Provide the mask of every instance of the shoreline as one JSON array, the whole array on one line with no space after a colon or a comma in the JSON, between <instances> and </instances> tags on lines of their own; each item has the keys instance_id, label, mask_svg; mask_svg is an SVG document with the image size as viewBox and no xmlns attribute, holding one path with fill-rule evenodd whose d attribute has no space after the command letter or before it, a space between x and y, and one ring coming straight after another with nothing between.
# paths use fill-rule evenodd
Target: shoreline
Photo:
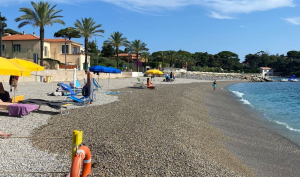
<instances>
[{"instance_id":1,"label":"shoreline","mask_svg":"<svg viewBox=\"0 0 300 177\"><path fill-rule=\"evenodd\" d=\"M258 176L297 176L300 171L298 167L300 164L300 159L299 146L292 141L277 133L273 123L266 120L260 112L249 107L249 105L245 105L233 96L235 95L229 91L225 89L215 95L211 95L207 97L208 102L210 102L210 117L213 119L212 124L223 132L229 139L229 141L224 142L230 151L243 161L244 164L254 169ZM219 105L219 112L215 114L214 108ZM219 104L215 102L216 97L224 104ZM229 105L236 105L234 106L227 106Z\"/></svg>"}]
</instances>

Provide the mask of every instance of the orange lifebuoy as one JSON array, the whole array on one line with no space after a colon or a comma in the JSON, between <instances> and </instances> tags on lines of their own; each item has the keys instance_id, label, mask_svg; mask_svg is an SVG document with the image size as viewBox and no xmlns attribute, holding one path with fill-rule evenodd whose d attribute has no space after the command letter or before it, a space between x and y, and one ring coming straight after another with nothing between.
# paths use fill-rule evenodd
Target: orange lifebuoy
<instances>
[{"instance_id":1,"label":"orange lifebuoy","mask_svg":"<svg viewBox=\"0 0 300 177\"><path fill-rule=\"evenodd\" d=\"M80 172L81 166L83 163L82 176L83 177L87 177L91 172L91 154L90 149L86 146L81 146L77 151L76 155L74 157L71 168L70 173L70 177L76 177L80 176Z\"/></svg>"}]
</instances>

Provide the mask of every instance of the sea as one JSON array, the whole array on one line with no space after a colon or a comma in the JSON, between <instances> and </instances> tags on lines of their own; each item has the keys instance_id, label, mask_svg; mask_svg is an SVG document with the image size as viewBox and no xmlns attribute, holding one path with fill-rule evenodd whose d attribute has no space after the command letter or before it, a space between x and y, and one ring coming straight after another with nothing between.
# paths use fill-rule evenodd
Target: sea
<instances>
[{"instance_id":1,"label":"sea","mask_svg":"<svg viewBox=\"0 0 300 177\"><path fill-rule=\"evenodd\" d=\"M234 94L236 98L244 104L250 109L257 111L262 114L261 118L269 125L267 127L271 129L282 136L290 140L299 146L300 146L300 82L256 82L252 83L239 83L228 86L226 89ZM273 80L277 80L274 77ZM296 79L300 80L299 78Z\"/></svg>"}]
</instances>

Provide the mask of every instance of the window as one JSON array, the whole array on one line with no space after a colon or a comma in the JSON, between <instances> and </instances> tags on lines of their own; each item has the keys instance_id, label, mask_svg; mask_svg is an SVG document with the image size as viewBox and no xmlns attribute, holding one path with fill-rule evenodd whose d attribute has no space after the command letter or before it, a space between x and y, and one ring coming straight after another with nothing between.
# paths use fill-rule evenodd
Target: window
<instances>
[{"instance_id":1,"label":"window","mask_svg":"<svg viewBox=\"0 0 300 177\"><path fill-rule=\"evenodd\" d=\"M78 54L79 52L78 48L74 47L72 49L72 54Z\"/></svg>"},{"instance_id":2,"label":"window","mask_svg":"<svg viewBox=\"0 0 300 177\"><path fill-rule=\"evenodd\" d=\"M65 49L65 45L62 45L62 54L68 54L69 52L69 47L70 46L66 45L66 51Z\"/></svg>"},{"instance_id":3,"label":"window","mask_svg":"<svg viewBox=\"0 0 300 177\"><path fill-rule=\"evenodd\" d=\"M48 52L47 47L44 47L44 56L48 56Z\"/></svg>"},{"instance_id":4,"label":"window","mask_svg":"<svg viewBox=\"0 0 300 177\"><path fill-rule=\"evenodd\" d=\"M14 44L13 47L13 52L20 52L21 51L20 48L20 44Z\"/></svg>"}]
</instances>

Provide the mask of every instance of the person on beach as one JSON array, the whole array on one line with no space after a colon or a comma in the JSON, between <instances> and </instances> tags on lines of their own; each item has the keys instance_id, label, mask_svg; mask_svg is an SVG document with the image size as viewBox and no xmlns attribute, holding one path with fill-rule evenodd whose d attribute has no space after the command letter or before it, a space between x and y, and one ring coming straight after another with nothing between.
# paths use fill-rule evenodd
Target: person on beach
<instances>
[{"instance_id":1,"label":"person on beach","mask_svg":"<svg viewBox=\"0 0 300 177\"><path fill-rule=\"evenodd\" d=\"M147 88L154 89L155 89L155 85L153 85L153 83L149 80L151 79L147 78Z\"/></svg>"},{"instance_id":2,"label":"person on beach","mask_svg":"<svg viewBox=\"0 0 300 177\"><path fill-rule=\"evenodd\" d=\"M10 92L12 92L12 87L14 87L14 91L17 91L17 85L19 76L10 76L9 82L10 88Z\"/></svg>"},{"instance_id":3,"label":"person on beach","mask_svg":"<svg viewBox=\"0 0 300 177\"><path fill-rule=\"evenodd\" d=\"M0 137L2 137L2 139L7 139L7 138L12 136L14 134L6 134L0 131Z\"/></svg>"},{"instance_id":4,"label":"person on beach","mask_svg":"<svg viewBox=\"0 0 300 177\"><path fill-rule=\"evenodd\" d=\"M217 84L216 80L214 80L213 84L212 84L214 92L215 92L216 88L216 84Z\"/></svg>"},{"instance_id":5,"label":"person on beach","mask_svg":"<svg viewBox=\"0 0 300 177\"><path fill-rule=\"evenodd\" d=\"M90 72L91 71L85 70L85 74L87 74L87 79L86 88L87 86L90 91L89 94L90 92L89 99L91 100L90 103L91 105L93 101L93 93L92 80L92 76Z\"/></svg>"}]
</instances>

